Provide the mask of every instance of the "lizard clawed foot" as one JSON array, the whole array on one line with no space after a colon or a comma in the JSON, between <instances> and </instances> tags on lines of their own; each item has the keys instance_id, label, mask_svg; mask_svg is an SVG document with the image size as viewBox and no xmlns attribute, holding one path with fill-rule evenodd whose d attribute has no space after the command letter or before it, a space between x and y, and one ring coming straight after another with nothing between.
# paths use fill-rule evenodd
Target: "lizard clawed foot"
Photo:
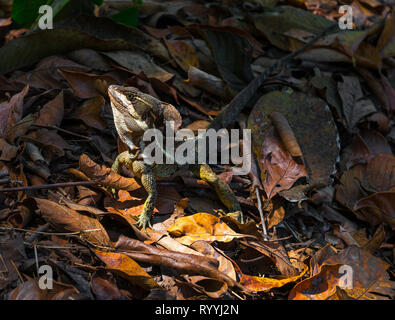
<instances>
[{"instance_id":1,"label":"lizard clawed foot","mask_svg":"<svg viewBox=\"0 0 395 320\"><path fill-rule=\"evenodd\" d=\"M152 229L151 220L151 216L143 213L142 212L139 216L137 223L137 226L141 228L145 233L147 226Z\"/></svg>"}]
</instances>

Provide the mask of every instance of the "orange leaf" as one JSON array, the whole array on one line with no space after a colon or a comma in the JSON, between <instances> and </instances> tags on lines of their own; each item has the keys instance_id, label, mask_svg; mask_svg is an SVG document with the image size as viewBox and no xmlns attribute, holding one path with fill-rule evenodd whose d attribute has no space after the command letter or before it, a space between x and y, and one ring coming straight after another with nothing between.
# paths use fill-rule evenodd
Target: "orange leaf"
<instances>
[{"instance_id":1,"label":"orange leaf","mask_svg":"<svg viewBox=\"0 0 395 320\"><path fill-rule=\"evenodd\" d=\"M189 245L198 240L203 240L211 242L215 241L228 242L232 241L235 237L245 237L245 235L239 234L234 231L229 227L219 218L207 213L198 213L190 216L178 218L173 225L167 230L169 234L177 238L179 242L185 245Z\"/></svg>"},{"instance_id":2,"label":"orange leaf","mask_svg":"<svg viewBox=\"0 0 395 320\"><path fill-rule=\"evenodd\" d=\"M108 269L116 273L135 284L140 286L148 290L153 288L158 287L158 284L152 279L150 275L143 270L135 261L126 255L121 253L111 252L106 252L98 250L95 250L95 252L100 259L105 263Z\"/></svg>"}]
</instances>

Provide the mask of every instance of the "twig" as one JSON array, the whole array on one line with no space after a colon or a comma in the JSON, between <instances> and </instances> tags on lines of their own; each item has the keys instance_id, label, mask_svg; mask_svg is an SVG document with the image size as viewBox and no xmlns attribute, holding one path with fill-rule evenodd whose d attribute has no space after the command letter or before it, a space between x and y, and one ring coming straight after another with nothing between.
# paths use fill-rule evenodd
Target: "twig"
<instances>
[{"instance_id":1,"label":"twig","mask_svg":"<svg viewBox=\"0 0 395 320\"><path fill-rule=\"evenodd\" d=\"M262 234L264 239L266 240L269 238L267 232L266 225L263 212L261 199L260 196L259 188L255 188L256 196L257 196L258 206L258 210L261 218L262 224Z\"/></svg>"},{"instance_id":2,"label":"twig","mask_svg":"<svg viewBox=\"0 0 395 320\"><path fill-rule=\"evenodd\" d=\"M71 182L59 183L42 185L32 186L15 187L7 188L0 189L0 193L3 192L25 191L29 190L50 189L62 187L74 186L83 185L95 185L99 184L98 182L94 181L79 181L75 182Z\"/></svg>"},{"instance_id":3,"label":"twig","mask_svg":"<svg viewBox=\"0 0 395 320\"><path fill-rule=\"evenodd\" d=\"M50 125L51 126L45 125L40 125L35 124L31 125L34 127L43 128L49 129L56 130L60 131L64 133L78 137L88 141L93 141L93 139L89 137L75 133L74 132L63 129L56 126Z\"/></svg>"},{"instance_id":4,"label":"twig","mask_svg":"<svg viewBox=\"0 0 395 320\"><path fill-rule=\"evenodd\" d=\"M25 191L30 190L51 189L62 187L77 186L81 185L86 186L95 185L99 185L100 183L96 181L78 181L74 182L71 182L59 183L42 185L17 187L5 188L0 189L0 193L4 192ZM157 185L170 186L174 186L179 185L179 183L172 181L159 181L158 180Z\"/></svg>"},{"instance_id":5,"label":"twig","mask_svg":"<svg viewBox=\"0 0 395 320\"><path fill-rule=\"evenodd\" d=\"M40 275L39 270L39 264L38 260L37 247L35 243L33 247L34 248L35 262L36 263L37 275L38 276Z\"/></svg>"},{"instance_id":6,"label":"twig","mask_svg":"<svg viewBox=\"0 0 395 320\"><path fill-rule=\"evenodd\" d=\"M9 227L0 227L0 230L7 231L17 231L29 233L34 233L46 235L52 235L61 236L59 235L66 236L78 235L82 232L80 231L64 233L46 232L39 231L35 230L31 230L19 228Z\"/></svg>"},{"instance_id":7,"label":"twig","mask_svg":"<svg viewBox=\"0 0 395 320\"><path fill-rule=\"evenodd\" d=\"M12 265L16 271L18 275L18 276L23 284L24 282L23 277L21 275L17 267L12 259L10 261Z\"/></svg>"}]
</instances>

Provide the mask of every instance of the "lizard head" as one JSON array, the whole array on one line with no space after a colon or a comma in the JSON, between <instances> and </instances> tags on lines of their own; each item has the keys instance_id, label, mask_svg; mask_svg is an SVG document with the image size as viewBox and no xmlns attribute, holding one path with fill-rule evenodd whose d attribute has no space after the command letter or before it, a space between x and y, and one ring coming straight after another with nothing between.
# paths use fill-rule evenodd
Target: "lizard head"
<instances>
[{"instance_id":1,"label":"lizard head","mask_svg":"<svg viewBox=\"0 0 395 320\"><path fill-rule=\"evenodd\" d=\"M129 131L136 133L143 132L148 129L153 127L153 124L157 122L163 115L163 106L159 100L147 94L143 93L136 88L132 87L127 87L115 85L110 85L108 89L108 93L114 113L115 118L119 113L123 120L129 128Z\"/></svg>"}]
</instances>

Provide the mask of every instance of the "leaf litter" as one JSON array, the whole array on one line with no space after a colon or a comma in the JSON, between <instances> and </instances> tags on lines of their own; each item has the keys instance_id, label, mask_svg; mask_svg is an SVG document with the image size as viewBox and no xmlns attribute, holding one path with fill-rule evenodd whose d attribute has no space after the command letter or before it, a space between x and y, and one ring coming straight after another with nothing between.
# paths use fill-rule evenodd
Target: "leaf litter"
<instances>
[{"instance_id":1,"label":"leaf litter","mask_svg":"<svg viewBox=\"0 0 395 320\"><path fill-rule=\"evenodd\" d=\"M323 1L284 5L279 3L242 5L236 1L205 3L194 1L187 3L174 2L165 6L155 1L155 10L144 1L138 9L141 13L136 29L116 22L108 17L120 8L96 7L95 16L78 15L56 23L53 30L22 30L8 16L0 17L0 263L9 272L0 271L0 298L13 300L106 299L144 299L157 295L172 299L219 299L362 300L391 299L395 297L394 267L395 213L394 149L395 71L395 15L383 1L354 1L355 18L353 31L334 30L320 36L302 52L297 51L326 28L337 26L338 6ZM234 191L247 220L245 224L223 215L224 208L209 185L182 172L170 179L158 181L158 196L151 228L144 232L135 225L147 195L138 179L124 168L120 176L110 169L117 154L128 149L116 136L107 89L112 83L133 86L176 107L182 117L182 126L195 130L208 128L219 113L229 128L247 128L252 130L252 170L242 177L230 174L235 164L217 166L213 169ZM39 262L58 268L53 290L40 290L32 258L36 254ZM257 89L243 91L251 81L276 66ZM220 114L240 91L238 111L234 114ZM297 57L276 65L288 52L297 52Z\"/></svg>"}]
</instances>

